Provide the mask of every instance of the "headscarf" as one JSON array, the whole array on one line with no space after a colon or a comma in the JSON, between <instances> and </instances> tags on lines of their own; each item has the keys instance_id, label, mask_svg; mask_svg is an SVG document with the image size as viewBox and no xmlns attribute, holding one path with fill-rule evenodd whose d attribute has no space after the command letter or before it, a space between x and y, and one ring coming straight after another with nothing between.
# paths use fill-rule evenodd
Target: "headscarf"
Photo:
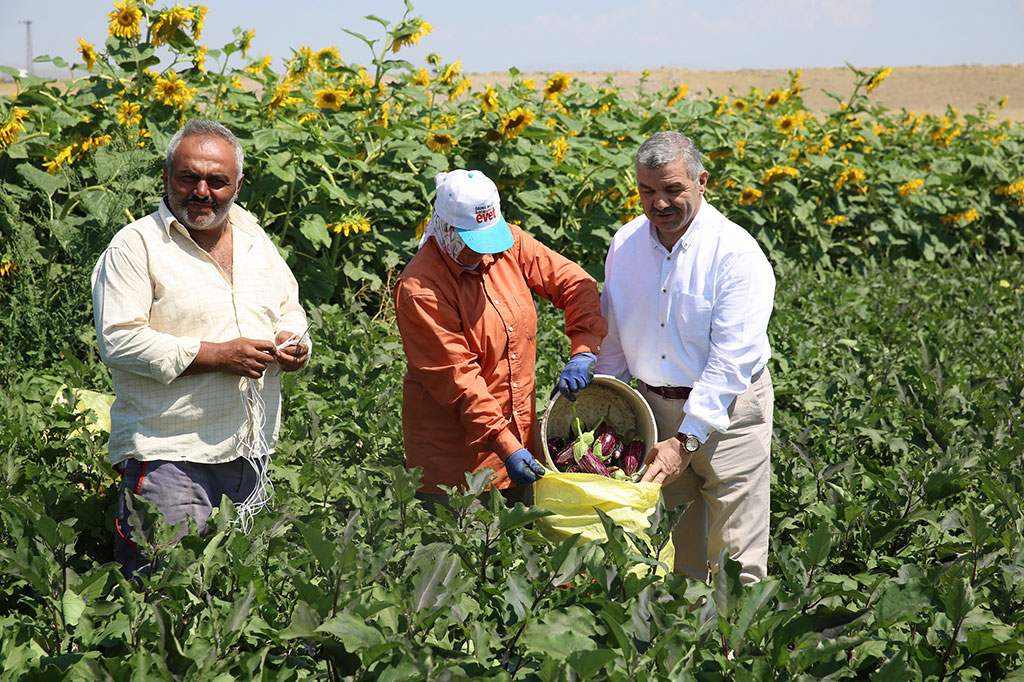
<instances>
[{"instance_id":1,"label":"headscarf","mask_svg":"<svg viewBox=\"0 0 1024 682\"><path fill-rule=\"evenodd\" d=\"M459 264L458 256L466 246L455 227L442 220L435 210L433 211L429 223L424 232L417 248L422 248L429 237L433 236L441 250Z\"/></svg>"}]
</instances>

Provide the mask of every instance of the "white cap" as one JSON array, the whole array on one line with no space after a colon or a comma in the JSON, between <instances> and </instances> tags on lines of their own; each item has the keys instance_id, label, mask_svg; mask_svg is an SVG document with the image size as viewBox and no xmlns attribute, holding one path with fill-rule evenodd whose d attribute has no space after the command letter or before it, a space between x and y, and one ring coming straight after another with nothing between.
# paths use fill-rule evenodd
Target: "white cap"
<instances>
[{"instance_id":1,"label":"white cap","mask_svg":"<svg viewBox=\"0 0 1024 682\"><path fill-rule=\"evenodd\" d=\"M494 183L481 172L458 169L447 173L441 173L434 177L437 191L434 208L440 218L455 228L468 247L475 252L483 254L499 253L513 246L513 238L506 222L502 216L498 191Z\"/></svg>"}]
</instances>

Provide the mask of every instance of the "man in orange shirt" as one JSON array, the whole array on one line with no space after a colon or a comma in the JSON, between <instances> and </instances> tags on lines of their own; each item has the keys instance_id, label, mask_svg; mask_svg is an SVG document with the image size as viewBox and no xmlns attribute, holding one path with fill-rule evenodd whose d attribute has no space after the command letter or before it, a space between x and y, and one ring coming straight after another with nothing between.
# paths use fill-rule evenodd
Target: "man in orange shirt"
<instances>
[{"instance_id":1,"label":"man in orange shirt","mask_svg":"<svg viewBox=\"0 0 1024 682\"><path fill-rule=\"evenodd\" d=\"M403 389L403 424L406 467L423 467L421 498L439 503L445 499L439 486L464 486L466 473L488 468L495 471L493 486L502 490L509 501L522 500L529 485L545 471L534 458L542 446L536 417L535 370L537 322L533 292L565 311L565 331L571 342L570 358L559 378L558 387L569 400L590 383L600 343L608 328L601 314L597 282L576 264L541 244L517 226L509 226L502 217L496 185L479 171L455 170L435 177L437 193L433 214L418 251L399 277L394 293L399 327L408 360Z\"/></svg>"}]
</instances>

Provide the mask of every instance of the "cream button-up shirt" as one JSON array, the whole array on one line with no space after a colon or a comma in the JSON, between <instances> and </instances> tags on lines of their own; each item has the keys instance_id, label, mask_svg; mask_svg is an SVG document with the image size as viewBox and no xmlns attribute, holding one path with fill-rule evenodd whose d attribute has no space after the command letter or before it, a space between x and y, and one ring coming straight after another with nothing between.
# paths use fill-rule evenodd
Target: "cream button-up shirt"
<instances>
[{"instance_id":1,"label":"cream button-up shirt","mask_svg":"<svg viewBox=\"0 0 1024 682\"><path fill-rule=\"evenodd\" d=\"M631 376L651 386L692 386L679 432L695 435L704 443L711 431L725 432L731 423L727 412L734 399L749 388L753 376L763 369L772 355L766 330L773 308L775 280L771 265L752 236L704 200L688 229L670 251L660 243L655 229L643 214L620 228L614 236L605 263L605 283L601 298L602 312L610 325L596 367L598 373L611 374L627 382Z\"/></svg>"},{"instance_id":2,"label":"cream button-up shirt","mask_svg":"<svg viewBox=\"0 0 1024 682\"><path fill-rule=\"evenodd\" d=\"M248 379L219 372L180 376L196 357L201 341L222 342L243 337L273 341L279 331L300 333L307 329L306 315L299 302L297 280L253 215L236 205L228 213L233 242L232 278L195 242L162 201L158 210L120 230L98 260L92 275L94 318L102 361L109 366L116 397L111 409L110 460L115 465L127 458L222 463L242 455L241 442L248 428L244 397ZM280 368L273 362L255 383L265 403L264 435L271 451L275 448L280 421Z\"/></svg>"}]
</instances>

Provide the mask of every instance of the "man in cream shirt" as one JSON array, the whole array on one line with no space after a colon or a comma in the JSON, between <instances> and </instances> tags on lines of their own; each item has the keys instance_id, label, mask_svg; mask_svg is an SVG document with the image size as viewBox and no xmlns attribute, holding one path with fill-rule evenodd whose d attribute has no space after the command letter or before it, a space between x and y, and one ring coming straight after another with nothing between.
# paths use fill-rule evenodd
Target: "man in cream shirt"
<instances>
[{"instance_id":1,"label":"man in cream shirt","mask_svg":"<svg viewBox=\"0 0 1024 682\"><path fill-rule=\"evenodd\" d=\"M772 430L773 390L766 364L771 355L767 334L775 287L773 270L755 240L741 227L730 221L703 199L708 176L697 149L689 138L679 132L661 132L643 142L636 155L636 176L644 214L623 226L615 234L606 259L602 311L609 324L596 371L628 380L635 377L656 418L660 440L648 455L649 467L642 480L662 483L667 506L690 503L673 536L676 549L675 571L703 580L716 569L722 549L743 565L741 577L746 583L762 579L766 574L770 504L770 445Z\"/></svg>"},{"instance_id":2,"label":"man in cream shirt","mask_svg":"<svg viewBox=\"0 0 1024 682\"><path fill-rule=\"evenodd\" d=\"M92 276L94 315L101 357L110 369L116 397L111 410L110 459L123 473L115 531L115 555L126 575L151 569L148 558L133 541L128 521L126 489L154 503L168 523L177 524L191 516L201 530L224 494L250 516L266 501L266 465L275 446L280 420L280 371L296 371L307 363L310 348L304 333L308 328L294 276L254 217L235 203L241 183L243 152L237 139L227 128L210 120L192 119L169 141L164 170L165 197L155 212L121 229L101 256Z\"/></svg>"}]
</instances>

